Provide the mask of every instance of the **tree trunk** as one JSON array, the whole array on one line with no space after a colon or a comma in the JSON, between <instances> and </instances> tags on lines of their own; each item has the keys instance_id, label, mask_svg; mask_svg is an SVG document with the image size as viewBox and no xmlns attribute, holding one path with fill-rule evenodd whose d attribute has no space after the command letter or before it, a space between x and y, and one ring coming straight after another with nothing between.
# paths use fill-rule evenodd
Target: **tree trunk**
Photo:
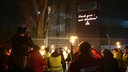
<instances>
[{"instance_id":1,"label":"tree trunk","mask_svg":"<svg viewBox=\"0 0 128 72\"><path fill-rule=\"evenodd\" d=\"M44 5L45 3L44 8L42 11L41 16L39 16L39 19L37 21L37 37L41 38L39 37L45 37L44 33L43 35L44 29L43 31L44 26L44 22L45 24L44 19L47 6L47 0L45 0L45 1Z\"/></svg>"}]
</instances>

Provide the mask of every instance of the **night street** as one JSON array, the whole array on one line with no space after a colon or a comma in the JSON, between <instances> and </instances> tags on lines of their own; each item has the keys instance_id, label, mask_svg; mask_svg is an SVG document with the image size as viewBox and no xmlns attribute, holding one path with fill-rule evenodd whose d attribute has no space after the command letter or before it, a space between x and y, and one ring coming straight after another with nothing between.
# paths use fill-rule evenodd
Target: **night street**
<instances>
[{"instance_id":1,"label":"night street","mask_svg":"<svg viewBox=\"0 0 128 72\"><path fill-rule=\"evenodd\" d=\"M128 7L127 0L1 0L0 5L0 60L0 72L126 72L128 65Z\"/></svg>"}]
</instances>

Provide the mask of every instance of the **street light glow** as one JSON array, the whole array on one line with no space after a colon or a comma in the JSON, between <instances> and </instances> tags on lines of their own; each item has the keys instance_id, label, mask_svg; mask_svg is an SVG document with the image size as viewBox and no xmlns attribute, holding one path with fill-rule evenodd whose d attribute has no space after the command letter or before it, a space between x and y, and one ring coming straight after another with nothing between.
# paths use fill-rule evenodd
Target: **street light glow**
<instances>
[{"instance_id":1,"label":"street light glow","mask_svg":"<svg viewBox=\"0 0 128 72\"><path fill-rule=\"evenodd\" d=\"M38 14L40 14L40 11L38 11Z\"/></svg>"},{"instance_id":2,"label":"street light glow","mask_svg":"<svg viewBox=\"0 0 128 72\"><path fill-rule=\"evenodd\" d=\"M116 42L116 44L117 48L121 48L121 46L120 42Z\"/></svg>"},{"instance_id":3,"label":"street light glow","mask_svg":"<svg viewBox=\"0 0 128 72\"><path fill-rule=\"evenodd\" d=\"M54 45L51 45L51 53L55 52L54 51Z\"/></svg>"},{"instance_id":4,"label":"street light glow","mask_svg":"<svg viewBox=\"0 0 128 72\"><path fill-rule=\"evenodd\" d=\"M76 38L77 40L77 36L71 36L70 38L70 42L73 44L75 41Z\"/></svg>"},{"instance_id":5,"label":"street light glow","mask_svg":"<svg viewBox=\"0 0 128 72\"><path fill-rule=\"evenodd\" d=\"M41 49L44 49L46 47L43 45L42 44Z\"/></svg>"},{"instance_id":6,"label":"street light glow","mask_svg":"<svg viewBox=\"0 0 128 72\"><path fill-rule=\"evenodd\" d=\"M45 54L45 49L44 51L45 47L46 46L42 45L39 51L42 56Z\"/></svg>"}]
</instances>

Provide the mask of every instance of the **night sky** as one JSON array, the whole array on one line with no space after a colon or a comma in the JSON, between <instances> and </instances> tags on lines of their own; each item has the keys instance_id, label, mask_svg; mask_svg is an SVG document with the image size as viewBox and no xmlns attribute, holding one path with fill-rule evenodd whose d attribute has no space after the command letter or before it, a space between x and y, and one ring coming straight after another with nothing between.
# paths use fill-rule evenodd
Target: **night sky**
<instances>
[{"instance_id":1,"label":"night sky","mask_svg":"<svg viewBox=\"0 0 128 72\"><path fill-rule=\"evenodd\" d=\"M128 38L128 7L127 0L101 0L101 9L103 17L102 19L104 24L105 24L106 28L107 29L103 32L105 32L109 34L111 35L109 36L120 38L121 37L122 38L126 37L124 38Z\"/></svg>"},{"instance_id":2,"label":"night sky","mask_svg":"<svg viewBox=\"0 0 128 72\"><path fill-rule=\"evenodd\" d=\"M105 33L109 33L112 35L110 36L117 37L128 37L128 7L127 0L100 0L101 4L101 8L102 20L105 27L104 33L105 31ZM16 0L1 0L0 5L0 30L1 32L3 35L2 31L5 31L7 33L9 32L4 30L7 30L8 29L9 30L16 29L12 27L16 27L17 23L18 23L22 20L19 19L21 18L20 13L18 9L17 4L15 1ZM7 29L5 29L6 27Z\"/></svg>"},{"instance_id":3,"label":"night sky","mask_svg":"<svg viewBox=\"0 0 128 72\"><path fill-rule=\"evenodd\" d=\"M17 6L15 2L15 0L10 0L12 1L8 0L2 0L0 3L0 15L1 19L0 20L1 24L3 24L7 26L9 23L10 27L12 25L13 26L16 22L17 24L17 20L18 21L20 17L18 16L20 16L18 10Z\"/></svg>"},{"instance_id":4,"label":"night sky","mask_svg":"<svg viewBox=\"0 0 128 72\"><path fill-rule=\"evenodd\" d=\"M109 17L118 18L123 19L121 18L126 19L128 19L128 7L127 0L101 0L101 7L103 11L103 13L104 15Z\"/></svg>"},{"instance_id":5,"label":"night sky","mask_svg":"<svg viewBox=\"0 0 128 72\"><path fill-rule=\"evenodd\" d=\"M16 27L19 25L17 25L20 21L20 16L17 5L16 6L15 0L1 0L0 5L0 39L6 39L4 38L9 39L11 35L12 36L15 32L16 34Z\"/></svg>"}]
</instances>

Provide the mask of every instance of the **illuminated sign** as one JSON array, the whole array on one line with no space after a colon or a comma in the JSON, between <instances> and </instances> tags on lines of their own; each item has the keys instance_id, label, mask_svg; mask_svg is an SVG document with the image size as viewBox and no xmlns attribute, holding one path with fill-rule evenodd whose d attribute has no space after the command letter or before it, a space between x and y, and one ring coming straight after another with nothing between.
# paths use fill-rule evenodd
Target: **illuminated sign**
<instances>
[{"instance_id":1,"label":"illuminated sign","mask_svg":"<svg viewBox=\"0 0 128 72\"><path fill-rule=\"evenodd\" d=\"M90 21L98 19L97 18L97 13L98 5L97 1L92 1L83 3L85 2L83 1L82 3L81 1L79 5L78 3L78 22L85 22L85 25L90 25Z\"/></svg>"},{"instance_id":2,"label":"illuminated sign","mask_svg":"<svg viewBox=\"0 0 128 72\"><path fill-rule=\"evenodd\" d=\"M85 38L85 37L89 38L94 37L99 37L100 33L100 25L101 27L100 23L101 24L99 20L100 20L100 13L99 9L100 11L99 6L100 8L99 2L95 0L96 1L92 0L78 0L79 4L78 2L77 8L78 6L77 11L77 27L76 25L77 29L76 31L80 38Z\"/></svg>"},{"instance_id":3,"label":"illuminated sign","mask_svg":"<svg viewBox=\"0 0 128 72\"><path fill-rule=\"evenodd\" d=\"M78 22L84 22L82 21L86 22L85 25L90 25L89 21L96 20L97 18L98 17L94 14L90 14L86 15L87 14L83 15L78 15Z\"/></svg>"}]
</instances>

